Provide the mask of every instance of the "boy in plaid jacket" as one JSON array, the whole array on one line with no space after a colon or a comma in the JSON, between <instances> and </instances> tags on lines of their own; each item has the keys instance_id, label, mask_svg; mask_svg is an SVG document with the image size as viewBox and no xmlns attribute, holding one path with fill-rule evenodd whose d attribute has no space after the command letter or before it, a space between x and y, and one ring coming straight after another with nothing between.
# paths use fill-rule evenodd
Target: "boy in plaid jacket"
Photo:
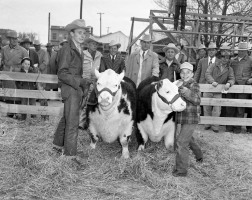
<instances>
[{"instance_id":1,"label":"boy in plaid jacket","mask_svg":"<svg viewBox=\"0 0 252 200\"><path fill-rule=\"evenodd\" d=\"M178 112L176 118L177 124L181 124L181 129L179 134L177 137L177 144L176 163L173 172L172 171L173 176L187 176L187 170L189 163L189 147L195 155L197 162L203 162L203 157L201 149L195 141L193 135L194 130L195 130L200 119L200 103L201 101L200 96L201 96L198 83L193 79L193 67L190 63L186 62L180 65L180 73L181 79L176 82L179 87L179 92L184 101L187 103L186 109L182 112Z\"/></svg>"}]
</instances>

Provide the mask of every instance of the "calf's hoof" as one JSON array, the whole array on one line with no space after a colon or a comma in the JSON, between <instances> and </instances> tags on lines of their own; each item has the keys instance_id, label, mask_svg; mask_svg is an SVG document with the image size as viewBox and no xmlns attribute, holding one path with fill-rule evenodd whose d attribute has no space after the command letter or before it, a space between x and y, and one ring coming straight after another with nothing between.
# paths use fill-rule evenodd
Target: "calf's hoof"
<instances>
[{"instance_id":1,"label":"calf's hoof","mask_svg":"<svg viewBox=\"0 0 252 200\"><path fill-rule=\"evenodd\" d=\"M145 149L144 145L140 145L139 144L138 151L143 151Z\"/></svg>"},{"instance_id":2,"label":"calf's hoof","mask_svg":"<svg viewBox=\"0 0 252 200\"><path fill-rule=\"evenodd\" d=\"M91 149L95 149L96 148L96 144L94 143L90 143L90 145Z\"/></svg>"}]
</instances>

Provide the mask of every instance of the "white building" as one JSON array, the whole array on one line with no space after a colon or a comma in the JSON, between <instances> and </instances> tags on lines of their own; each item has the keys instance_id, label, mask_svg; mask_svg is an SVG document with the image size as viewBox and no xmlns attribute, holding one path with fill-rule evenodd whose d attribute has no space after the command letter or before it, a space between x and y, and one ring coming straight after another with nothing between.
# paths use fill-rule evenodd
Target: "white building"
<instances>
[{"instance_id":1,"label":"white building","mask_svg":"<svg viewBox=\"0 0 252 200\"><path fill-rule=\"evenodd\" d=\"M112 41L110 40L115 40L117 42L121 44L121 46L119 50L120 51L126 51L128 45L129 39L129 37L125 35L125 34L120 31L117 31L117 32L106 34L108 35L104 35L100 38L97 37L99 41L100 42L106 44L106 43L110 43Z\"/></svg>"}]
</instances>

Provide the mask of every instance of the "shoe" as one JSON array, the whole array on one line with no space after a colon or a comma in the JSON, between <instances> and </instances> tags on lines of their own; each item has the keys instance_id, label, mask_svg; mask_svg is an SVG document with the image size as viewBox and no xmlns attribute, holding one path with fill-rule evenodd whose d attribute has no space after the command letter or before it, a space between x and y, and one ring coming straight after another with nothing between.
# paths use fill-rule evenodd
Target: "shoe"
<instances>
[{"instance_id":1,"label":"shoe","mask_svg":"<svg viewBox=\"0 0 252 200\"><path fill-rule=\"evenodd\" d=\"M183 28L181 28L181 31L185 31L185 29Z\"/></svg>"},{"instance_id":2,"label":"shoe","mask_svg":"<svg viewBox=\"0 0 252 200\"><path fill-rule=\"evenodd\" d=\"M241 132L241 130L234 130L234 132L233 130L234 134L240 134Z\"/></svg>"},{"instance_id":3,"label":"shoe","mask_svg":"<svg viewBox=\"0 0 252 200\"><path fill-rule=\"evenodd\" d=\"M78 170L82 170L86 169L86 164L83 159L78 156L76 156L70 160L72 161L72 162L77 165L77 168Z\"/></svg>"},{"instance_id":4,"label":"shoe","mask_svg":"<svg viewBox=\"0 0 252 200\"><path fill-rule=\"evenodd\" d=\"M203 158L200 158L195 160L197 161L195 162L199 163L203 163Z\"/></svg>"},{"instance_id":5,"label":"shoe","mask_svg":"<svg viewBox=\"0 0 252 200\"><path fill-rule=\"evenodd\" d=\"M63 150L62 148L53 147L52 150L59 154L62 154Z\"/></svg>"},{"instance_id":6,"label":"shoe","mask_svg":"<svg viewBox=\"0 0 252 200\"><path fill-rule=\"evenodd\" d=\"M247 129L246 133L247 132L249 134L251 134L252 133L252 129Z\"/></svg>"},{"instance_id":7,"label":"shoe","mask_svg":"<svg viewBox=\"0 0 252 200\"><path fill-rule=\"evenodd\" d=\"M173 170L172 175L175 177L186 177L187 176L187 172L183 172L182 174L182 172L178 172L178 170Z\"/></svg>"},{"instance_id":8,"label":"shoe","mask_svg":"<svg viewBox=\"0 0 252 200\"><path fill-rule=\"evenodd\" d=\"M211 129L211 127L206 127L203 129L207 130Z\"/></svg>"},{"instance_id":9,"label":"shoe","mask_svg":"<svg viewBox=\"0 0 252 200\"><path fill-rule=\"evenodd\" d=\"M219 133L219 130L212 130L216 133Z\"/></svg>"}]
</instances>

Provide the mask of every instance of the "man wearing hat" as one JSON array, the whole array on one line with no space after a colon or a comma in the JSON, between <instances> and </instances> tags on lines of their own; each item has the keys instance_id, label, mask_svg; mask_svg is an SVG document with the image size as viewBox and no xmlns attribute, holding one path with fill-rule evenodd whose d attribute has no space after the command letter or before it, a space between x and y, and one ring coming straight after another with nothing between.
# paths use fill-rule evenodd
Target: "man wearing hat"
<instances>
[{"instance_id":1,"label":"man wearing hat","mask_svg":"<svg viewBox=\"0 0 252 200\"><path fill-rule=\"evenodd\" d=\"M68 43L68 40L64 39L58 44L60 44L59 47L59 49L63 47L64 44Z\"/></svg>"},{"instance_id":2,"label":"man wearing hat","mask_svg":"<svg viewBox=\"0 0 252 200\"><path fill-rule=\"evenodd\" d=\"M217 50L216 44L211 42L208 47L207 49L208 55L208 57L201 59L198 64L197 69L195 73L194 78L198 83L202 84L206 83L205 74L207 69L210 65L215 63L218 59L216 56Z\"/></svg>"},{"instance_id":3,"label":"man wearing hat","mask_svg":"<svg viewBox=\"0 0 252 200\"><path fill-rule=\"evenodd\" d=\"M224 84L224 91L228 91L231 86L235 83L234 73L232 68L230 66L230 60L231 56L230 47L226 45L222 45L220 48L221 54L221 59L216 62L210 66L209 67L206 72L206 77L207 83L208 83L215 87L219 84ZM205 116L209 116L220 117L221 113L221 106L205 106L204 114ZM204 93L204 97L209 98L222 98L222 93ZM211 127L214 132L219 132L219 125L212 125Z\"/></svg>"},{"instance_id":4,"label":"man wearing hat","mask_svg":"<svg viewBox=\"0 0 252 200\"><path fill-rule=\"evenodd\" d=\"M117 41L113 40L109 43L109 54L106 55L102 57L101 62L100 68L100 72L102 72L108 69L112 69L113 70L117 73L119 74L123 71L125 67L125 63L123 58L119 52L118 51L118 50L121 46L121 44L116 42Z\"/></svg>"},{"instance_id":5,"label":"man wearing hat","mask_svg":"<svg viewBox=\"0 0 252 200\"><path fill-rule=\"evenodd\" d=\"M21 41L20 45L26 49L29 55L29 57L31 60L31 66L35 67L36 68L37 68L39 63L39 59L38 54L34 51L36 50L34 50L29 47L33 44L32 43L29 38L25 38Z\"/></svg>"},{"instance_id":6,"label":"man wearing hat","mask_svg":"<svg viewBox=\"0 0 252 200\"><path fill-rule=\"evenodd\" d=\"M46 49L47 56L49 60L47 68L47 74L50 74L57 75L57 70L55 61L56 61L57 52L53 50L53 46L55 46L50 42L46 44L47 51ZM58 91L58 84L53 84L47 83L46 86L46 90L50 90L52 89L54 91Z\"/></svg>"},{"instance_id":7,"label":"man wearing hat","mask_svg":"<svg viewBox=\"0 0 252 200\"><path fill-rule=\"evenodd\" d=\"M197 56L196 63L194 69L194 73L197 69L197 65L198 67L199 60L206 57L206 48L204 44L200 44L197 49Z\"/></svg>"},{"instance_id":8,"label":"man wearing hat","mask_svg":"<svg viewBox=\"0 0 252 200\"><path fill-rule=\"evenodd\" d=\"M164 61L160 63L160 75L159 75L161 79L167 78L172 82L173 82L179 78L179 69L180 65L175 57L176 54L179 53L179 49L173 43L169 43L168 45L163 48L163 52L165 53L165 59Z\"/></svg>"},{"instance_id":9,"label":"man wearing hat","mask_svg":"<svg viewBox=\"0 0 252 200\"><path fill-rule=\"evenodd\" d=\"M151 40L152 42L150 35L145 35L141 37L140 41L141 49L134 52L129 56L126 62L126 72L125 76L131 79L136 85L137 87L140 83L140 82L147 78L151 76L154 76L159 77L159 64L158 55L154 52L150 50Z\"/></svg>"},{"instance_id":10,"label":"man wearing hat","mask_svg":"<svg viewBox=\"0 0 252 200\"><path fill-rule=\"evenodd\" d=\"M86 38L84 42L87 44L88 49L83 51L84 55L83 72L83 73L82 77L85 78L90 79L94 81L96 80L95 74L94 73L95 69L99 71L102 55L98 50L97 52L97 47L101 44L96 38L91 35L87 38ZM93 85L91 84L89 89L86 92L83 100L82 103L80 114L80 119L79 128L81 129L85 129L86 127L86 105L88 97L89 99L90 94L93 89Z\"/></svg>"},{"instance_id":11,"label":"man wearing hat","mask_svg":"<svg viewBox=\"0 0 252 200\"><path fill-rule=\"evenodd\" d=\"M252 60L248 55L248 43L246 42L240 42L238 46L238 56L232 59L230 65L233 69L234 70L235 82L236 85L251 85L252 83ZM227 107L226 114L227 112L227 117L237 117L242 118L244 117L245 109L244 107L239 107L241 108L235 107ZM251 95L249 94L241 93L238 93L234 94L227 94L227 98L242 99L251 99ZM230 132L239 133L241 133L241 126L226 126L226 130ZM252 110L251 108L247 108L248 112L248 118L252 118L251 114ZM247 132L252 133L252 128L251 126L247 126Z\"/></svg>"},{"instance_id":12,"label":"man wearing hat","mask_svg":"<svg viewBox=\"0 0 252 200\"><path fill-rule=\"evenodd\" d=\"M194 78L196 82L202 84L206 84L207 82L205 76L207 70L209 66L215 63L219 59L216 57L217 49L216 44L211 42L208 47L207 49L208 55L208 57L204 58L201 59L198 64L197 69L195 72ZM207 130L211 128L211 125L205 125L205 130ZM205 106L203 106L204 115L205 115L205 111L207 114L207 111L204 110L208 108ZM203 93L203 97L204 97L205 93ZM206 92L206 97L208 95Z\"/></svg>"},{"instance_id":13,"label":"man wearing hat","mask_svg":"<svg viewBox=\"0 0 252 200\"><path fill-rule=\"evenodd\" d=\"M7 45L3 47L1 52L2 56L3 71L21 72L21 61L24 57L28 57L28 52L22 47L18 45L18 39L17 32L15 31L8 31L6 36L9 41L9 45ZM14 81L2 81L2 87L7 88L15 88L16 90L16 82ZM4 97L5 100L10 103L15 103L21 100L18 98L8 97ZM11 117L15 116L15 115L8 113L7 115Z\"/></svg>"},{"instance_id":14,"label":"man wearing hat","mask_svg":"<svg viewBox=\"0 0 252 200\"><path fill-rule=\"evenodd\" d=\"M84 91L88 88L90 84L90 80L82 78L83 72L83 52L80 45L84 42L86 31L86 27L84 19L77 19L70 23L65 28L68 32L70 36L68 43L63 46L59 51L56 59L58 67L58 78L60 83L61 89L61 94L64 104L64 111L54 135L53 145L55 145L54 150L61 153L64 148L63 154L79 165L81 166L83 160L77 154L77 143L78 133L79 117L80 105Z\"/></svg>"},{"instance_id":15,"label":"man wearing hat","mask_svg":"<svg viewBox=\"0 0 252 200\"><path fill-rule=\"evenodd\" d=\"M4 65L3 70L3 71L7 71L20 72L21 68L21 62L22 58L27 57L28 57L28 54L26 50L22 47L18 45L18 39L17 32L15 31L8 31L6 36L9 40L10 43L4 47L3 46L2 55L2 60Z\"/></svg>"}]
</instances>

